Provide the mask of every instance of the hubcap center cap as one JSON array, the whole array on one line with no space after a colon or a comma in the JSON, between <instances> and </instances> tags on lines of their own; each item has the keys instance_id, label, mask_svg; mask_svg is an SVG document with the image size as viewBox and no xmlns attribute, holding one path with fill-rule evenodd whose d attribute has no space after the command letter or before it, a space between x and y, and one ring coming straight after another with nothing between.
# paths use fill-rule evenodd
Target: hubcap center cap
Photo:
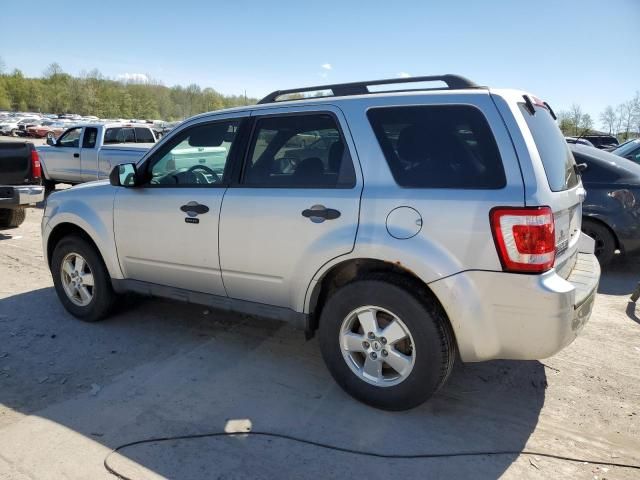
<instances>
[{"instance_id":1,"label":"hubcap center cap","mask_svg":"<svg viewBox=\"0 0 640 480\"><path fill-rule=\"evenodd\" d=\"M372 344L374 350L377 351L381 350L382 346L380 342L376 340Z\"/></svg>"}]
</instances>

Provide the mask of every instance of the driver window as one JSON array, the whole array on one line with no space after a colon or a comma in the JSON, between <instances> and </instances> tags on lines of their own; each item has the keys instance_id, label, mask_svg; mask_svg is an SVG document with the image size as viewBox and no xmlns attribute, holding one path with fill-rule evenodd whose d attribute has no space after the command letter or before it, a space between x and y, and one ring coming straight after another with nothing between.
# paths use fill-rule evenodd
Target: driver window
<instances>
[{"instance_id":1,"label":"driver window","mask_svg":"<svg viewBox=\"0 0 640 480\"><path fill-rule=\"evenodd\" d=\"M158 159L152 164L150 184L162 186L203 186L221 184L227 163L228 156L239 126L240 120L230 120L222 122L210 123L188 128L179 134L163 149L159 153Z\"/></svg>"},{"instance_id":2,"label":"driver window","mask_svg":"<svg viewBox=\"0 0 640 480\"><path fill-rule=\"evenodd\" d=\"M58 144L63 147L72 147L79 148L80 136L82 128L78 127L79 128L74 128L69 130L62 135L58 141Z\"/></svg>"}]
</instances>

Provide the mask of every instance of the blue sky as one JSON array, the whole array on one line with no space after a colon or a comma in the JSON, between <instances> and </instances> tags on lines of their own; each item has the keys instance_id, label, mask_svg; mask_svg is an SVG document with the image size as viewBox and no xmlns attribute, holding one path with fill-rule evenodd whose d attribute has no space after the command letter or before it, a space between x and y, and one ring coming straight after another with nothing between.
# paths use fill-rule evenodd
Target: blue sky
<instances>
[{"instance_id":1,"label":"blue sky","mask_svg":"<svg viewBox=\"0 0 640 480\"><path fill-rule=\"evenodd\" d=\"M274 89L326 83L393 77L406 73L414 75L459 73L487 86L524 88L547 100L556 109L566 108L576 102L596 118L607 104L615 105L632 97L640 87L640 55L637 50L640 33L640 0L556 0L414 1L356 2L327 0L318 2L286 1L156 1L57 2L52 9L51 3L32 0L27 5L17 1L5 2L0 13L0 54L9 69L20 68L27 76L39 76L49 63L56 61L72 75L97 67L107 77L146 75L169 85L195 83L225 92L259 97Z\"/></svg>"}]
</instances>

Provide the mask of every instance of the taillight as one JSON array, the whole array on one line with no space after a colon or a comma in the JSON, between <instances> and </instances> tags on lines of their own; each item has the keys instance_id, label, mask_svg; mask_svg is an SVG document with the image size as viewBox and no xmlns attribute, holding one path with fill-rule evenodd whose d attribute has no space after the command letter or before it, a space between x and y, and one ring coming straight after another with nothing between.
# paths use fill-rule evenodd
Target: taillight
<instances>
[{"instance_id":1,"label":"taillight","mask_svg":"<svg viewBox=\"0 0 640 480\"><path fill-rule=\"evenodd\" d=\"M35 180L41 178L41 165L38 153L35 149L31 151L31 166L32 176Z\"/></svg>"},{"instance_id":2,"label":"taillight","mask_svg":"<svg viewBox=\"0 0 640 480\"><path fill-rule=\"evenodd\" d=\"M549 207L495 207L490 213L491 229L503 270L511 272L544 272L553 267L556 253L555 244L555 228L553 212Z\"/></svg>"}]
</instances>

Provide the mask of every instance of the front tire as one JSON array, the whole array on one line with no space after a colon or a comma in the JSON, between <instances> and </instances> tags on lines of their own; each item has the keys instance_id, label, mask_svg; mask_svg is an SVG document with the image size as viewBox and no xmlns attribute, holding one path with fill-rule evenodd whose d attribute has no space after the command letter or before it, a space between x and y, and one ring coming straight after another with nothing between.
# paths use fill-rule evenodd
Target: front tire
<instances>
[{"instance_id":1,"label":"front tire","mask_svg":"<svg viewBox=\"0 0 640 480\"><path fill-rule=\"evenodd\" d=\"M444 313L434 299L416 295L410 285L404 285L401 279L389 282L388 278L374 276L347 284L329 297L321 313L319 332L320 347L325 363L336 382L348 393L357 399L374 407L387 410L406 410L417 406L429 399L445 382L451 372L456 355L454 339Z\"/></svg>"},{"instance_id":2,"label":"front tire","mask_svg":"<svg viewBox=\"0 0 640 480\"><path fill-rule=\"evenodd\" d=\"M23 223L26 218L26 207L19 207L14 209L0 209L0 228L15 228L19 226Z\"/></svg>"},{"instance_id":3,"label":"front tire","mask_svg":"<svg viewBox=\"0 0 640 480\"><path fill-rule=\"evenodd\" d=\"M54 250L51 261L51 269L56 292L65 309L76 317L84 321L91 322L102 320L110 313L115 297L108 272L100 256L95 247L82 238L75 236L68 236L59 241Z\"/></svg>"}]
</instances>

